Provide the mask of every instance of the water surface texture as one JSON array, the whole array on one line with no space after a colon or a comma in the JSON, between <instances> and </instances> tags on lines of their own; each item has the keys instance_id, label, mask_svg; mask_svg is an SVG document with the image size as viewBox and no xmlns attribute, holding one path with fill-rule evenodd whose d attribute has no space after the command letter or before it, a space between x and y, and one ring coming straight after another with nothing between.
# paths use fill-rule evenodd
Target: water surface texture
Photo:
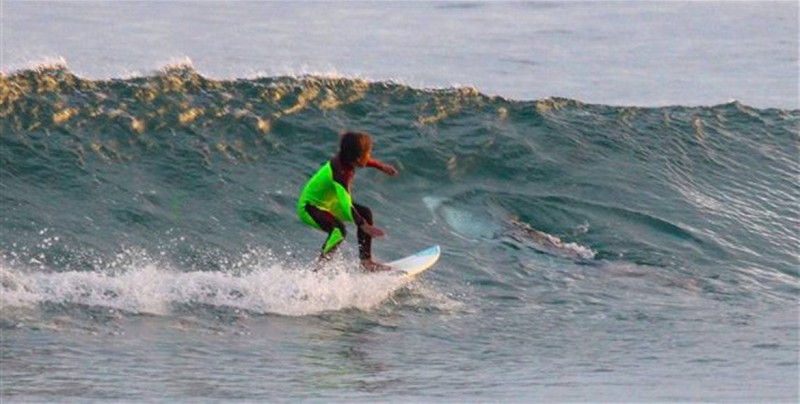
<instances>
[{"instance_id":1,"label":"water surface texture","mask_svg":"<svg viewBox=\"0 0 800 404\"><path fill-rule=\"evenodd\" d=\"M5 402L84 400L419 402L648 401L794 402L798 400L798 292L800 111L797 106L797 3L302 3L146 3L2 2L3 74L0 78L0 397ZM388 236L375 242L375 257L389 261L438 243L444 252L437 266L412 282L358 272L354 232L327 272L309 272L325 236L301 224L295 215L296 197L306 178L336 151L338 132L361 129L374 135L374 156L399 168L396 178L365 168L355 178L354 199L371 207Z\"/></svg>"}]
</instances>

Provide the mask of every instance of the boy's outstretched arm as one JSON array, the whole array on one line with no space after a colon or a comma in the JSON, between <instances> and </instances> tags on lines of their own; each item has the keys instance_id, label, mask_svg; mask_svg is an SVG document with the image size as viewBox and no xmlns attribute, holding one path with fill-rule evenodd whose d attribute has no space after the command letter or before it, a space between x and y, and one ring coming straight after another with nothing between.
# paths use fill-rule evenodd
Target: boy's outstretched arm
<instances>
[{"instance_id":1,"label":"boy's outstretched arm","mask_svg":"<svg viewBox=\"0 0 800 404\"><path fill-rule=\"evenodd\" d=\"M372 237L383 237L386 233L381 229L368 223L355 208L352 202L352 198L346 188L336 181L334 185L341 208L342 212L346 215L348 212L351 216L344 218L350 219L355 223L358 228L360 228Z\"/></svg>"},{"instance_id":2,"label":"boy's outstretched arm","mask_svg":"<svg viewBox=\"0 0 800 404\"><path fill-rule=\"evenodd\" d=\"M385 232L381 229L375 226L370 224L363 218L355 207L351 207L351 212L356 226L371 236L376 238L385 236Z\"/></svg>"},{"instance_id":3,"label":"boy's outstretched arm","mask_svg":"<svg viewBox=\"0 0 800 404\"><path fill-rule=\"evenodd\" d=\"M398 170L391 165L384 163L380 161L371 159L368 162L366 166L369 167L375 168L391 176L398 175Z\"/></svg>"},{"instance_id":4,"label":"boy's outstretched arm","mask_svg":"<svg viewBox=\"0 0 800 404\"><path fill-rule=\"evenodd\" d=\"M371 225L365 222L360 226L359 226L361 229L372 237L377 238L385 236L385 232L381 229L373 225Z\"/></svg>"}]
</instances>

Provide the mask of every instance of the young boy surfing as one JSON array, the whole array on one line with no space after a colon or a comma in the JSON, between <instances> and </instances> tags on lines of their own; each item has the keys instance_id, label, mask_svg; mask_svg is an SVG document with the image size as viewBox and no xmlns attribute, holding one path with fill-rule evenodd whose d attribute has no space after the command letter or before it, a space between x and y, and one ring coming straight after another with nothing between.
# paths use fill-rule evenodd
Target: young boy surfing
<instances>
[{"instance_id":1,"label":"young boy surfing","mask_svg":"<svg viewBox=\"0 0 800 404\"><path fill-rule=\"evenodd\" d=\"M332 159L327 162L311 177L302 190L298 204L298 215L303 222L328 234L320 256L321 261L328 261L347 234L344 222L354 222L357 227L357 235L361 267L367 271L388 270L387 266L374 262L371 256L371 241L373 237L381 237L385 235L384 231L375 226L371 210L365 206L353 203L351 193L351 186L356 168L373 167L393 177L398 172L394 167L371 158L372 141L368 134L359 132L347 132L341 136L339 151Z\"/></svg>"}]
</instances>

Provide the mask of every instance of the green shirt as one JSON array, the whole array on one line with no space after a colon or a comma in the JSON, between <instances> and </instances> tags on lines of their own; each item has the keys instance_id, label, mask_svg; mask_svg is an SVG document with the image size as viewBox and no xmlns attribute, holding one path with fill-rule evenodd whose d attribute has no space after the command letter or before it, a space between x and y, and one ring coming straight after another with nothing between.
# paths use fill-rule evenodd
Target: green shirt
<instances>
[{"instance_id":1,"label":"green shirt","mask_svg":"<svg viewBox=\"0 0 800 404\"><path fill-rule=\"evenodd\" d=\"M311 177L302 190L298 203L298 213L303 221L309 224L314 225L308 222L310 218L306 212L305 207L307 203L317 207L317 208L331 212L334 216L343 221L354 221L352 210L353 205L351 196L348 190L341 184L335 181L333 175L333 169L329 160Z\"/></svg>"}]
</instances>

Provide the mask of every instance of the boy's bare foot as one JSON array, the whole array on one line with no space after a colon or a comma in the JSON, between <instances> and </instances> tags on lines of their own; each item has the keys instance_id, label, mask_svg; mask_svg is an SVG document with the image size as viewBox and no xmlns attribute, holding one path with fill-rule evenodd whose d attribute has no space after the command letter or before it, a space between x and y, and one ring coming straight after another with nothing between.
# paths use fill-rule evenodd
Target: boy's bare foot
<instances>
[{"instance_id":1,"label":"boy's bare foot","mask_svg":"<svg viewBox=\"0 0 800 404\"><path fill-rule=\"evenodd\" d=\"M362 269L368 272L372 272L385 271L391 270L391 267L387 265L375 262L371 260L362 260L360 265Z\"/></svg>"}]
</instances>

